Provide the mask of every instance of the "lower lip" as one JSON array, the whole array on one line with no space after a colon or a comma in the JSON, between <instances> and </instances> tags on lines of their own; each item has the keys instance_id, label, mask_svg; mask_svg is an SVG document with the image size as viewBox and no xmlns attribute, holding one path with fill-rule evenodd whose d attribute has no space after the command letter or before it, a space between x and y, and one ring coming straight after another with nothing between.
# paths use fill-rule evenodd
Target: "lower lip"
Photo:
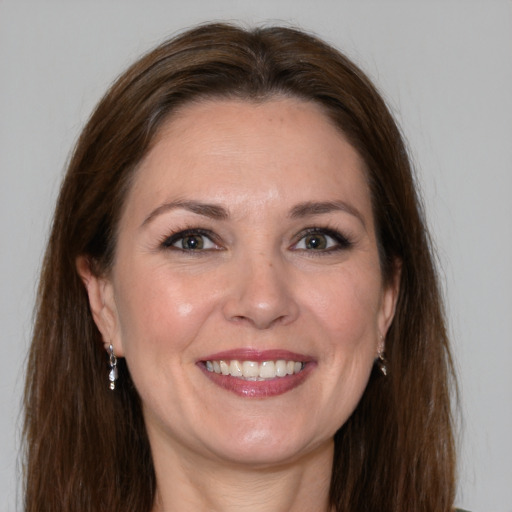
<instances>
[{"instance_id":1,"label":"lower lip","mask_svg":"<svg viewBox=\"0 0 512 512\"><path fill-rule=\"evenodd\" d=\"M245 380L227 375L217 374L206 369L204 363L198 363L199 367L208 378L215 384L239 396L247 398L266 398L281 395L301 385L311 372L315 364L309 361L299 373L282 377L277 377L273 379L258 381Z\"/></svg>"}]
</instances>

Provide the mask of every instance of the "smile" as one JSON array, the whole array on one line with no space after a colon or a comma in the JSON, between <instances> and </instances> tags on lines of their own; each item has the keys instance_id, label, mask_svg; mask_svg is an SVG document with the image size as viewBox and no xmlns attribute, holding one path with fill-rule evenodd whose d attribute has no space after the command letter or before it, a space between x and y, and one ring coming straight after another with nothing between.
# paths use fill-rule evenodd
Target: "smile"
<instances>
[{"instance_id":1,"label":"smile","mask_svg":"<svg viewBox=\"0 0 512 512\"><path fill-rule=\"evenodd\" d=\"M291 352L287 350L268 350L262 351L251 349L235 349L208 355L204 359L197 361L197 365L214 385L244 398L268 398L286 393L298 387L305 382L317 366L315 359L308 355Z\"/></svg>"},{"instance_id":2,"label":"smile","mask_svg":"<svg viewBox=\"0 0 512 512\"><path fill-rule=\"evenodd\" d=\"M251 381L262 381L285 377L289 375L297 374L304 369L305 363L300 361L288 360L283 359L258 362L249 360L241 361L235 359L233 360L207 360L205 363L206 368L209 372Z\"/></svg>"}]
</instances>

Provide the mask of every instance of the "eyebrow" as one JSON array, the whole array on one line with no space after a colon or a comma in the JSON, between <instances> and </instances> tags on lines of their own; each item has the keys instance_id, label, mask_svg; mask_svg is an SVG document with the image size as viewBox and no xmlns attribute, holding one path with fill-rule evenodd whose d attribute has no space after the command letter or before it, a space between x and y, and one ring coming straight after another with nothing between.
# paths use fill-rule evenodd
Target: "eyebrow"
<instances>
[{"instance_id":1,"label":"eyebrow","mask_svg":"<svg viewBox=\"0 0 512 512\"><path fill-rule=\"evenodd\" d=\"M229 218L229 212L223 207L218 205L189 200L177 200L160 205L147 216L141 225L142 228L149 223L157 216L174 209L183 209L199 215L218 220L225 220ZM357 218L366 230L366 224L363 215L353 206L343 201L337 201L315 202L312 201L300 203L292 208L288 215L290 218L295 219L309 216L326 214L336 211L340 211L345 212Z\"/></svg>"},{"instance_id":2,"label":"eyebrow","mask_svg":"<svg viewBox=\"0 0 512 512\"><path fill-rule=\"evenodd\" d=\"M344 201L328 201L326 202L307 202L301 203L292 208L290 212L289 217L294 219L308 216L325 214L337 211L341 211L349 214L357 218L366 229L366 224L363 215L355 207Z\"/></svg>"},{"instance_id":3,"label":"eyebrow","mask_svg":"<svg viewBox=\"0 0 512 512\"><path fill-rule=\"evenodd\" d=\"M156 208L146 217L141 226L142 227L149 223L157 216L174 209L183 209L196 214L219 220L224 220L228 218L228 213L226 209L217 205L188 200L178 200L163 204Z\"/></svg>"}]
</instances>

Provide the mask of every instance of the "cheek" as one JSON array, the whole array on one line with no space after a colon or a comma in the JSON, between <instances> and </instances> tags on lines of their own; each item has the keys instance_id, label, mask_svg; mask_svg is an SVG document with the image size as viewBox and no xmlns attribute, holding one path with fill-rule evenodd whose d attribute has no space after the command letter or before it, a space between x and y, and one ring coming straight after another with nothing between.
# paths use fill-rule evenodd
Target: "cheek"
<instances>
[{"instance_id":1,"label":"cheek","mask_svg":"<svg viewBox=\"0 0 512 512\"><path fill-rule=\"evenodd\" d=\"M380 276L367 269L363 271L364 279L357 272L342 272L309 295L309 309L311 316L316 319L321 336L321 347L322 385L318 387L317 394L318 402L324 405L317 412L318 416L329 431L335 431L345 422L355 409L366 387L375 358L378 341L378 316L380 301Z\"/></svg>"},{"instance_id":2,"label":"cheek","mask_svg":"<svg viewBox=\"0 0 512 512\"><path fill-rule=\"evenodd\" d=\"M205 292L204 280L181 278L168 272L164 267L158 267L142 272L124 272L120 277L118 291L116 298L121 342L126 357L129 358L131 352L139 352L148 348L167 353L181 350L191 341L214 307L215 299L213 295Z\"/></svg>"},{"instance_id":3,"label":"cheek","mask_svg":"<svg viewBox=\"0 0 512 512\"><path fill-rule=\"evenodd\" d=\"M340 343L346 346L357 346L369 338L373 340L377 334L378 315L380 304L380 277L371 269L359 269L353 271L343 270L325 279L321 286L310 288L304 295L308 310L322 324L332 340L336 342L335 347Z\"/></svg>"}]
</instances>

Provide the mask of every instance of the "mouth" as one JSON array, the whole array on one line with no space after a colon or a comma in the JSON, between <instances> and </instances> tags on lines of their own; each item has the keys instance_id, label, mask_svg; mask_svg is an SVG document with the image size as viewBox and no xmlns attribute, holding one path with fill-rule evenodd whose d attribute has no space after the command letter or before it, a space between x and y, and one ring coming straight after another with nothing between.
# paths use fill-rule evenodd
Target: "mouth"
<instances>
[{"instance_id":1,"label":"mouth","mask_svg":"<svg viewBox=\"0 0 512 512\"><path fill-rule=\"evenodd\" d=\"M263 398L279 395L290 391L303 383L316 365L314 361L308 356L285 351L270 351L260 352L252 350L238 350L225 352L209 356L203 360L198 361L198 365L211 382L242 397Z\"/></svg>"}]
</instances>

